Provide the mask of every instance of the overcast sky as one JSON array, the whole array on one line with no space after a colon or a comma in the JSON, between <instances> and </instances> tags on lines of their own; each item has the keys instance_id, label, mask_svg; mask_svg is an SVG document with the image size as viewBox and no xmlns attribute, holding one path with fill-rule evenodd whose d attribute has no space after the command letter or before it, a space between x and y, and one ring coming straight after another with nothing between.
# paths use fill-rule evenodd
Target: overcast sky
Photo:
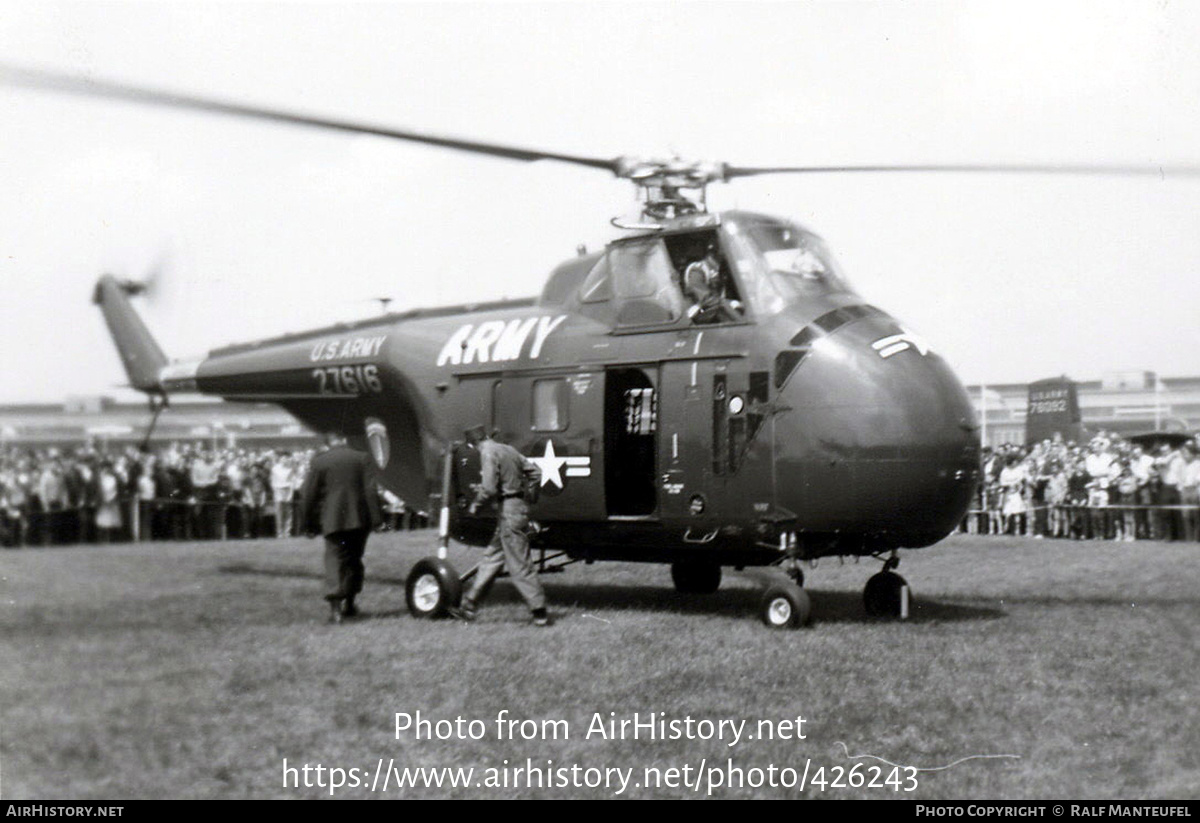
<instances>
[{"instance_id":1,"label":"overcast sky","mask_svg":"<svg viewBox=\"0 0 1200 823\"><path fill-rule=\"evenodd\" d=\"M688 156L750 164L1057 161L1200 165L1200 3L832 3L278 4L65 4L0 2L0 61L565 152ZM550 163L525 164L361 137L0 88L0 402L59 401L67 394L108 393L125 378L89 290L103 270L136 277L160 268L159 289L143 314L170 357L198 355L216 346L373 314L382 295L401 308L537 293L549 269L583 241L593 248L615 235L607 219L631 210L632 188L602 172ZM1153 369L1166 376L1200 374L1200 180L1172 176L1142 178L929 175L770 177L716 187L709 204L788 215L826 237L859 293L924 335L967 382L1025 381L1062 373L1088 380L1114 370Z\"/></svg>"}]
</instances>

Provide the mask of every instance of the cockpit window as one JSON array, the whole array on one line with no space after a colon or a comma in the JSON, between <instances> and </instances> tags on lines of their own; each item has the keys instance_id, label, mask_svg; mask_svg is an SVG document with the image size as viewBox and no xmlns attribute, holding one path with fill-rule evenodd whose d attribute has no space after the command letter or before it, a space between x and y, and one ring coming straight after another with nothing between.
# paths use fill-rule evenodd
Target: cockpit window
<instances>
[{"instance_id":1,"label":"cockpit window","mask_svg":"<svg viewBox=\"0 0 1200 823\"><path fill-rule=\"evenodd\" d=\"M781 279L780 285L797 294L809 294L818 289L821 293L851 291L822 239L811 233L792 225L777 223L757 223L749 226L749 235L761 253L771 274Z\"/></svg>"},{"instance_id":2,"label":"cockpit window","mask_svg":"<svg viewBox=\"0 0 1200 823\"><path fill-rule=\"evenodd\" d=\"M756 312L774 314L798 300L836 293L853 293L822 239L795 225L778 221L746 220L727 223L726 231L737 268L746 287L747 297Z\"/></svg>"},{"instance_id":3,"label":"cockpit window","mask_svg":"<svg viewBox=\"0 0 1200 823\"><path fill-rule=\"evenodd\" d=\"M619 326L649 326L673 323L681 317L684 310L683 301L668 252L660 237L623 242L613 246L588 275L580 289L581 304L612 304L615 317L609 316Z\"/></svg>"},{"instance_id":4,"label":"cockpit window","mask_svg":"<svg viewBox=\"0 0 1200 823\"><path fill-rule=\"evenodd\" d=\"M603 302L612 298L612 285L608 257L603 257L595 265L586 278L580 291L582 302L587 303Z\"/></svg>"},{"instance_id":5,"label":"cockpit window","mask_svg":"<svg viewBox=\"0 0 1200 823\"><path fill-rule=\"evenodd\" d=\"M654 297L662 292L666 295L672 285L672 267L664 245L658 238L651 241L630 243L615 247L609 255L610 264L617 275L617 297L636 298ZM668 297L663 303L669 307L673 301Z\"/></svg>"}]
</instances>

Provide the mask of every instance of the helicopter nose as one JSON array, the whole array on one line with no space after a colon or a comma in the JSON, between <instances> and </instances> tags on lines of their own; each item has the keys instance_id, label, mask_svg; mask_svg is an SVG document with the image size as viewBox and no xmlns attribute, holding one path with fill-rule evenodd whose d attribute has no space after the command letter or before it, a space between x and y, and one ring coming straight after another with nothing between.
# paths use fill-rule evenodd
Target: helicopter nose
<instances>
[{"instance_id":1,"label":"helicopter nose","mask_svg":"<svg viewBox=\"0 0 1200 823\"><path fill-rule=\"evenodd\" d=\"M920 338L881 313L808 338L808 353L782 388L780 402L787 409L776 422L777 490L782 505L797 513L800 530L861 537L881 546L923 546L937 541L954 529L970 505L978 473L979 445L975 415L965 390L941 357Z\"/></svg>"}]
</instances>

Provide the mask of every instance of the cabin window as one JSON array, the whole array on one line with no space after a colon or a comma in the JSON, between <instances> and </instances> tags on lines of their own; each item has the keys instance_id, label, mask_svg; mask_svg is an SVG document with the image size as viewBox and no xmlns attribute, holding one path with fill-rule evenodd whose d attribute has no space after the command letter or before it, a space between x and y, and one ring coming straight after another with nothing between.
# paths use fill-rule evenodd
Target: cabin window
<instances>
[{"instance_id":1,"label":"cabin window","mask_svg":"<svg viewBox=\"0 0 1200 823\"><path fill-rule=\"evenodd\" d=\"M568 413L569 393L566 380L561 378L537 380L533 382L533 427L535 431L549 432L564 431L568 425Z\"/></svg>"}]
</instances>

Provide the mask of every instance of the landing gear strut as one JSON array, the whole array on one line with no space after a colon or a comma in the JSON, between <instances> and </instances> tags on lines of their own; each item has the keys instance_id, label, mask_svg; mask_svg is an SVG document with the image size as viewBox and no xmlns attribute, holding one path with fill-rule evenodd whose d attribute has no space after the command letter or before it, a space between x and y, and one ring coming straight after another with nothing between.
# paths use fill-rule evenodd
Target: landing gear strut
<instances>
[{"instance_id":1,"label":"landing gear strut","mask_svg":"<svg viewBox=\"0 0 1200 823\"><path fill-rule=\"evenodd\" d=\"M452 442L447 444L443 457L441 497L441 505L439 515L439 545L436 556L426 557L417 562L409 572L405 586L407 607L413 617L434 619L446 616L451 608L457 608L461 603L463 583L469 574L461 577L447 558L450 539L450 517L451 483L455 450L459 443Z\"/></svg>"},{"instance_id":2,"label":"landing gear strut","mask_svg":"<svg viewBox=\"0 0 1200 823\"><path fill-rule=\"evenodd\" d=\"M911 592L905 579L893 571L899 564L899 558L894 551L885 562L882 570L868 579L863 592L864 605L867 613L870 617L908 619L911 601Z\"/></svg>"}]
</instances>

